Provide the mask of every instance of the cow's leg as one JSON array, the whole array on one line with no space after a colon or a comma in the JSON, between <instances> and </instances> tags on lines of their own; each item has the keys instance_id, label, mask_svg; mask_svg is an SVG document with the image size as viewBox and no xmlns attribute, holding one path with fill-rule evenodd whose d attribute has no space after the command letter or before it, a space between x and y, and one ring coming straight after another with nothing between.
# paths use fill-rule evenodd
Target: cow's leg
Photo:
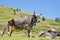
<instances>
[{"instance_id":1,"label":"cow's leg","mask_svg":"<svg viewBox=\"0 0 60 40\"><path fill-rule=\"evenodd\" d=\"M11 36L12 32L12 26L8 26L8 35Z\"/></svg>"},{"instance_id":2,"label":"cow's leg","mask_svg":"<svg viewBox=\"0 0 60 40\"><path fill-rule=\"evenodd\" d=\"M30 30L28 30L28 37L30 37Z\"/></svg>"},{"instance_id":3,"label":"cow's leg","mask_svg":"<svg viewBox=\"0 0 60 40\"><path fill-rule=\"evenodd\" d=\"M3 36L7 28L4 28L3 31L2 36Z\"/></svg>"}]
</instances>

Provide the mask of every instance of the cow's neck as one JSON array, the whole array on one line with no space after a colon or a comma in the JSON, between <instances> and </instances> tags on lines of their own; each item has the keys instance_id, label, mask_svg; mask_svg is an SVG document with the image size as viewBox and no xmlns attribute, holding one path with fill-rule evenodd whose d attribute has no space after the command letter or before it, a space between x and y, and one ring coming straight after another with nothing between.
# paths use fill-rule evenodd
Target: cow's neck
<instances>
[{"instance_id":1,"label":"cow's neck","mask_svg":"<svg viewBox=\"0 0 60 40\"><path fill-rule=\"evenodd\" d=\"M34 24L33 19L33 18L31 20L30 26L29 24L30 28L31 30Z\"/></svg>"}]
</instances>

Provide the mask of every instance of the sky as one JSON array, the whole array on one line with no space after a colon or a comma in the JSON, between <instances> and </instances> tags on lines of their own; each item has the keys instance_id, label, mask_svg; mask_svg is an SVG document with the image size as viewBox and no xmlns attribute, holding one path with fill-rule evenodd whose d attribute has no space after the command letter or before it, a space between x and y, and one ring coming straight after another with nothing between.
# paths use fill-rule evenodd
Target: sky
<instances>
[{"instance_id":1,"label":"sky","mask_svg":"<svg viewBox=\"0 0 60 40\"><path fill-rule=\"evenodd\" d=\"M21 9L22 10L32 13L35 11L37 12L35 13L40 13L38 14L42 13L42 17L43 16L50 19L54 19L58 17L60 18L60 0L0 0L0 4L12 7Z\"/></svg>"}]
</instances>

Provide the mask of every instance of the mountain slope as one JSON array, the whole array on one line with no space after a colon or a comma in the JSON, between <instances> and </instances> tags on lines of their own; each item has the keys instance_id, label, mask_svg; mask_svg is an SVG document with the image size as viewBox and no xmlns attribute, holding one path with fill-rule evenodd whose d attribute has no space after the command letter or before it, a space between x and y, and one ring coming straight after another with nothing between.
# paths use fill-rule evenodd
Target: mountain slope
<instances>
[{"instance_id":1,"label":"mountain slope","mask_svg":"<svg viewBox=\"0 0 60 40\"><path fill-rule=\"evenodd\" d=\"M2 25L5 25L5 23L6 23L8 19L15 18L22 17L30 15L31 14L20 9L18 9L18 12L17 9L18 8L13 8L2 5L0 5L0 27L0 29ZM53 27L59 30L60 30L60 23L56 22L55 21L51 19L45 18L45 21L41 20L43 19L41 17L40 22L37 23L37 25L33 27L31 31L33 35L37 35L39 32L43 31L47 31L49 29L47 28ZM12 10L16 10L17 13L15 14L13 13L16 13ZM1 25L2 22L4 24ZM20 32L21 32L21 31L20 30Z\"/></svg>"},{"instance_id":2,"label":"mountain slope","mask_svg":"<svg viewBox=\"0 0 60 40\"><path fill-rule=\"evenodd\" d=\"M30 14L31 13L29 13L17 8L13 8L2 5L0 5L0 22L2 22L2 21L7 19L20 17L27 16ZM15 10L15 11L14 12L14 10ZM2 20L1 21L1 19L2 19Z\"/></svg>"},{"instance_id":3,"label":"mountain slope","mask_svg":"<svg viewBox=\"0 0 60 40\"><path fill-rule=\"evenodd\" d=\"M9 19L14 18L22 17L30 15L31 14L20 9L18 12L17 9L18 8L13 8L2 5L0 5L0 24L1 22L5 22ZM59 23L54 21L54 20L49 19L45 19L45 21L42 21L42 18L38 24L37 22L37 28L42 27L42 28L46 28L47 26L47 28L52 27L59 28L60 26L60 24ZM16 10L17 12L17 15L16 13L15 15L13 10Z\"/></svg>"}]
</instances>

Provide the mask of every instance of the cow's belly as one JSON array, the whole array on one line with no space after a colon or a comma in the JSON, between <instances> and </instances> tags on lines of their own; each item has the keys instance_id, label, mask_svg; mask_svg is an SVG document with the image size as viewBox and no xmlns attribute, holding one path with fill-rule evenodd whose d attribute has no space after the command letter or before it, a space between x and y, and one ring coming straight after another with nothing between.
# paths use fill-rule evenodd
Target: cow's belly
<instances>
[{"instance_id":1,"label":"cow's belly","mask_svg":"<svg viewBox=\"0 0 60 40\"><path fill-rule=\"evenodd\" d=\"M20 28L27 30L29 29L29 28L28 24L16 23L15 22L15 27Z\"/></svg>"},{"instance_id":2,"label":"cow's belly","mask_svg":"<svg viewBox=\"0 0 60 40\"><path fill-rule=\"evenodd\" d=\"M30 20L26 20L20 19L14 19L15 23L15 25L18 29L18 27L21 28L26 29L30 29L29 24L30 24Z\"/></svg>"}]
</instances>

